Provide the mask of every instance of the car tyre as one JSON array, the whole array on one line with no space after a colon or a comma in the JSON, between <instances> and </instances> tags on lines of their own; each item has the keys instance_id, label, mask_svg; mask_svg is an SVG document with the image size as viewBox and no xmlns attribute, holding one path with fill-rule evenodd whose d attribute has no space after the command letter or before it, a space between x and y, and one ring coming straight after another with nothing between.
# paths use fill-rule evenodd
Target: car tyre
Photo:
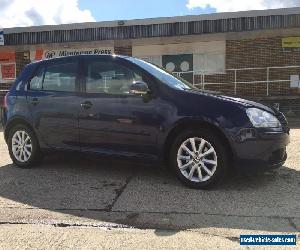
<instances>
[{"instance_id":1,"label":"car tyre","mask_svg":"<svg viewBox=\"0 0 300 250\"><path fill-rule=\"evenodd\" d=\"M42 155L37 138L32 130L28 126L21 124L19 124L10 129L8 136L8 147L10 156L14 164L22 168L30 168L39 164L42 158Z\"/></svg>"},{"instance_id":2,"label":"car tyre","mask_svg":"<svg viewBox=\"0 0 300 250\"><path fill-rule=\"evenodd\" d=\"M225 144L214 131L206 128L200 128L198 129L191 129L179 134L175 139L171 147L169 159L169 165L183 184L189 187L197 189L208 189L216 186L220 181L224 179L226 171L228 167L228 153L226 149Z\"/></svg>"}]
</instances>

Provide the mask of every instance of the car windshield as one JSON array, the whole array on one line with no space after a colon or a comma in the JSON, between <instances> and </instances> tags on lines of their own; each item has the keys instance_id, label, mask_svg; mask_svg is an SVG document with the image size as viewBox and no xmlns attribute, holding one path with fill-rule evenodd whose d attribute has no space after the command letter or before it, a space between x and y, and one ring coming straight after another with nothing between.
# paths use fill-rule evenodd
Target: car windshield
<instances>
[{"instance_id":1,"label":"car windshield","mask_svg":"<svg viewBox=\"0 0 300 250\"><path fill-rule=\"evenodd\" d=\"M136 64L142 68L161 81L166 84L172 87L179 89L195 89L195 87L191 84L182 78L174 75L170 73L164 69L148 62L135 58L126 58L130 61Z\"/></svg>"}]
</instances>

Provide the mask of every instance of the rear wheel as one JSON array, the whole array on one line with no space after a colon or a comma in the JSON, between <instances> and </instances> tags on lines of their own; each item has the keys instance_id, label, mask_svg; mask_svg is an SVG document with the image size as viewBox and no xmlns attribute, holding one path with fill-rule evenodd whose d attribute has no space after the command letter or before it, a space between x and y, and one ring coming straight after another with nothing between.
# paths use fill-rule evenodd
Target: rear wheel
<instances>
[{"instance_id":1,"label":"rear wheel","mask_svg":"<svg viewBox=\"0 0 300 250\"><path fill-rule=\"evenodd\" d=\"M21 124L15 126L11 129L9 133L8 140L9 153L11 158L16 165L23 168L29 168L35 165L39 162L41 158L41 154L38 142L36 137L34 133L25 125Z\"/></svg>"},{"instance_id":2,"label":"rear wheel","mask_svg":"<svg viewBox=\"0 0 300 250\"><path fill-rule=\"evenodd\" d=\"M189 130L178 135L173 144L170 153L170 163L171 167L183 184L193 188L206 189L214 186L223 178L227 168L227 153L223 143L214 132L205 128L197 130Z\"/></svg>"}]
</instances>

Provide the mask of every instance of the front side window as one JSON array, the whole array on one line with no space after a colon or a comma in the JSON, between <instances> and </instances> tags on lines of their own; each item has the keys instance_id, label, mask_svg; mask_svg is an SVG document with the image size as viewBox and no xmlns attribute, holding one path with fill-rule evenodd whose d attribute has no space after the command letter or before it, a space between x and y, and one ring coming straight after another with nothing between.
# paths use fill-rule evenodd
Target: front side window
<instances>
[{"instance_id":1,"label":"front side window","mask_svg":"<svg viewBox=\"0 0 300 250\"><path fill-rule=\"evenodd\" d=\"M136 72L121 65L111 62L91 61L88 65L86 81L86 93L102 93L118 95L125 95L129 94L130 86L135 81L142 81L142 77L141 74Z\"/></svg>"},{"instance_id":2,"label":"front side window","mask_svg":"<svg viewBox=\"0 0 300 250\"><path fill-rule=\"evenodd\" d=\"M182 78L179 77L175 75L170 74L168 71L162 68L148 62L135 58L127 58L127 60L128 60L139 66L143 69L147 71L153 76L158 79L162 82L174 88L181 89L194 89L197 87L195 87L191 84Z\"/></svg>"},{"instance_id":3,"label":"front side window","mask_svg":"<svg viewBox=\"0 0 300 250\"><path fill-rule=\"evenodd\" d=\"M44 67L39 70L35 76L31 79L30 84L30 89L33 90L59 91L70 92L76 92L76 84L77 66L77 62L67 62L65 63L61 63L49 64L45 69Z\"/></svg>"}]
</instances>

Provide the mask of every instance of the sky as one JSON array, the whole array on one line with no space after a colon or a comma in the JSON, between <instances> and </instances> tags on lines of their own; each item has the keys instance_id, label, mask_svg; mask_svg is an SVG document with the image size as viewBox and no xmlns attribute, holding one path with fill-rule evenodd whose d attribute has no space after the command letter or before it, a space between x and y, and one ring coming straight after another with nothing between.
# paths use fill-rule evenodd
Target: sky
<instances>
[{"instance_id":1,"label":"sky","mask_svg":"<svg viewBox=\"0 0 300 250\"><path fill-rule=\"evenodd\" d=\"M275 8L296 7L300 7L300 0L231 0L0 0L0 13L1 19L0 24L0 28L19 27L42 25L49 25L67 23L89 22L100 21L120 20L148 18L187 15L194 15L206 13L237 11L265 9Z\"/></svg>"}]
</instances>

